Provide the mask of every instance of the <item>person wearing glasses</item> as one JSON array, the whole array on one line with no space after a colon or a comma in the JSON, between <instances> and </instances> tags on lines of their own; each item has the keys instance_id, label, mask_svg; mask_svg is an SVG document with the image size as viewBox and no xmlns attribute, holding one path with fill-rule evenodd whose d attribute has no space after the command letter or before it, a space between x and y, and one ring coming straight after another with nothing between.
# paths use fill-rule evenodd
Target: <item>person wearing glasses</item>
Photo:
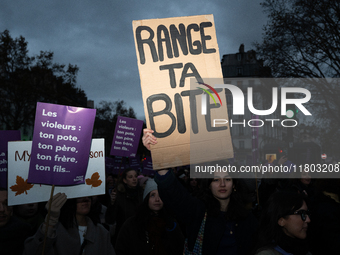
<instances>
[{"instance_id":1,"label":"person wearing glasses","mask_svg":"<svg viewBox=\"0 0 340 255\"><path fill-rule=\"evenodd\" d=\"M306 198L303 194L299 194L292 192L279 191L271 195L261 216L257 246L256 255L303 255L310 254L307 239L307 232L310 221L310 213L307 206Z\"/></svg>"}]
</instances>

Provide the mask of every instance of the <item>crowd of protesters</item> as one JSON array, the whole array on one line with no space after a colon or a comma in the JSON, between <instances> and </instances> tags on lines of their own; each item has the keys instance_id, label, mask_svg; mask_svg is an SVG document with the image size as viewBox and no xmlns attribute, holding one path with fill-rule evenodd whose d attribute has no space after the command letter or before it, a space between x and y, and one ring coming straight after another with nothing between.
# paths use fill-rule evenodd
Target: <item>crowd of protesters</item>
<instances>
[{"instance_id":1,"label":"crowd of protesters","mask_svg":"<svg viewBox=\"0 0 340 255\"><path fill-rule=\"evenodd\" d=\"M147 176L132 169L126 169L119 175L110 174L106 176L106 194L98 196L68 199L64 193L55 194L52 200L45 203L38 203L14 206L7 206L7 191L0 188L0 254L76 254L158 254L162 255L191 254L292 254L296 255L317 254L340 254L340 179L311 179L307 172L294 179L280 179L268 178L257 181L237 178L231 173L215 172L213 178L207 179L190 178L189 169L184 166L174 169L157 170L153 176ZM157 139L152 134L152 130L144 129L143 145L150 149L150 145L157 143ZM281 165L286 159L279 159L276 163ZM50 206L50 215L46 213Z\"/></svg>"}]
</instances>

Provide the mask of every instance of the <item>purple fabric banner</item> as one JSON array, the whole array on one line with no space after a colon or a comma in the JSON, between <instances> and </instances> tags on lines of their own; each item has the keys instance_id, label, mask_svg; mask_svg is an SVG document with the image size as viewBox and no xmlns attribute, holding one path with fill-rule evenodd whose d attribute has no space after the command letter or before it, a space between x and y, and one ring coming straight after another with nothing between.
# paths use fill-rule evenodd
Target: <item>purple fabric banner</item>
<instances>
[{"instance_id":1,"label":"purple fabric banner","mask_svg":"<svg viewBox=\"0 0 340 255\"><path fill-rule=\"evenodd\" d=\"M7 172L8 166L8 157L7 159L8 153L8 141L20 141L21 139L21 135L19 130L0 130L0 187L3 188L7 189L7 182L8 170Z\"/></svg>"},{"instance_id":2,"label":"purple fabric banner","mask_svg":"<svg viewBox=\"0 0 340 255\"><path fill-rule=\"evenodd\" d=\"M43 103L37 103L35 122L32 145L28 182L33 183L56 185L70 185L83 184L89 158L92 134L96 111L95 109L91 109L51 104Z\"/></svg>"},{"instance_id":3,"label":"purple fabric banner","mask_svg":"<svg viewBox=\"0 0 340 255\"><path fill-rule=\"evenodd\" d=\"M120 116L118 116L114 135L110 155L129 157L135 157L138 147L141 133L143 125L143 121Z\"/></svg>"}]
</instances>

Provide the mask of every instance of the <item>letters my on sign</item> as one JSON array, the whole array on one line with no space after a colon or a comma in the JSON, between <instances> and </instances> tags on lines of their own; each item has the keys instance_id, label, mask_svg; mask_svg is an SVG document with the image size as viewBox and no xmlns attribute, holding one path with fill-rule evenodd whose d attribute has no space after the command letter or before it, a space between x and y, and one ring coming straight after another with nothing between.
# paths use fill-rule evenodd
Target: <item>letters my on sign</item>
<instances>
[{"instance_id":1,"label":"letters my on sign","mask_svg":"<svg viewBox=\"0 0 340 255\"><path fill-rule=\"evenodd\" d=\"M233 153L229 128L219 129L211 128L210 118L215 115L228 117L226 105L216 107L208 106L211 112L208 116L201 116L200 109L202 89L192 90L190 84L200 85L196 82L206 82L211 78L220 78L223 83L218 46L214 27L213 15L196 16L161 19L133 21L133 28L138 66L140 75L147 127L154 130L154 134L158 139L158 144L152 148L152 157L154 169L178 166L187 164L233 157ZM194 154L190 155L190 145L202 149L195 150ZM224 103L226 102L224 92L220 88L219 93Z\"/></svg>"},{"instance_id":2,"label":"letters my on sign","mask_svg":"<svg viewBox=\"0 0 340 255\"><path fill-rule=\"evenodd\" d=\"M8 149L8 205L15 205L47 201L50 197L51 186L49 185L32 184L28 182L29 168L30 162L32 159L32 141L22 141L18 142L8 142ZM105 173L104 140L103 138L101 139L92 139L90 155L86 172L84 176L85 183L71 186L56 186L54 190L55 194L59 192L66 193L68 198L74 198L78 197L100 195L105 193Z\"/></svg>"}]
</instances>

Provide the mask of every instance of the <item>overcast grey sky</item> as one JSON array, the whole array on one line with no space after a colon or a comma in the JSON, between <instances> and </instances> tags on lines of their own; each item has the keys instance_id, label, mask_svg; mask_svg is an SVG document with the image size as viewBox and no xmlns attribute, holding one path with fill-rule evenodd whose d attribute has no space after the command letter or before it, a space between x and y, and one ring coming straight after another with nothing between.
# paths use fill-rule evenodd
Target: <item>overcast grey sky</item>
<instances>
[{"instance_id":1,"label":"overcast grey sky","mask_svg":"<svg viewBox=\"0 0 340 255\"><path fill-rule=\"evenodd\" d=\"M144 114L141 90L132 27L132 20L162 18L209 14L214 14L217 37L221 59L224 54L236 53L241 43L245 43L245 50L251 50L253 41L261 41L262 28L266 21L266 17L260 5L261 0L171 0L148 1L138 0L81 0L0 0L0 31L9 30L12 37L24 36L27 41L30 56L37 54L41 51L54 51L54 62L67 65L69 63L76 65L80 68L77 83L80 88L84 90L89 100L94 100L96 106L102 100L110 101L123 100L137 112L137 117L144 120Z\"/></svg>"}]
</instances>

